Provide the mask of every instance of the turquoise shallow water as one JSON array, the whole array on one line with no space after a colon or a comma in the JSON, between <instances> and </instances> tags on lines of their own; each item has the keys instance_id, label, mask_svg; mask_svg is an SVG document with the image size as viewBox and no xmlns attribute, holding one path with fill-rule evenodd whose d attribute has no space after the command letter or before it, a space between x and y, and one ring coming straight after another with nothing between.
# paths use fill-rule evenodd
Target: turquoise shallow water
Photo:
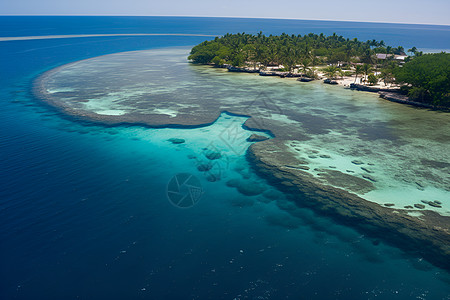
<instances>
[{"instance_id":1,"label":"turquoise shallow water","mask_svg":"<svg viewBox=\"0 0 450 300\"><path fill-rule=\"evenodd\" d=\"M449 299L449 274L421 260L316 215L309 210L292 207L290 202L254 174L239 152L230 151L220 159L223 165L215 166L224 180L209 182L204 172L197 171L198 161L193 156L205 160L205 147L224 147L217 133L231 124L242 124L246 118L223 115L212 126L193 129L151 129L140 126L102 126L64 115L43 104L31 95L31 82L42 72L62 64L108 53L176 45L191 45L200 42L199 38L154 38L106 39L51 41L27 41L2 44L1 52L2 76L0 98L2 102L0 142L2 188L0 192L0 298L5 299L232 299L289 299L302 297L306 299ZM174 175L181 172L191 173L199 179L204 193L196 205L188 209L175 208L167 199L167 184ZM278 198L272 201L263 195L246 196L225 184L228 179L237 178L258 184ZM251 133L236 125L239 146L249 144L241 141ZM166 140L173 137L186 139L184 144L176 145Z\"/></svg>"}]
</instances>

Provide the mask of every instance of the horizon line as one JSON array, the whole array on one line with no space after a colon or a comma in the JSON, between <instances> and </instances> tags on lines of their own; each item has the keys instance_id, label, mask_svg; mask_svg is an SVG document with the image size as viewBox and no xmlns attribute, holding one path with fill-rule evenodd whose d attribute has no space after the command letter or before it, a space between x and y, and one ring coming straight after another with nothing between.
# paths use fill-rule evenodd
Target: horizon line
<instances>
[{"instance_id":1,"label":"horizon line","mask_svg":"<svg viewBox=\"0 0 450 300\"><path fill-rule=\"evenodd\" d=\"M280 20L288 20L311 21L338 22L346 22L365 23L388 24L418 25L441 26L450 26L450 24L424 23L395 22L389 21L372 21L350 20L343 20L321 19L296 18L282 17L264 17L242 16L215 16L193 15L143 15L135 14L137 15L129 14L0 14L0 17L15 16L76 16L89 16L93 17L97 16L124 17L175 17L208 18L225 18L248 19L257 19Z\"/></svg>"}]
</instances>

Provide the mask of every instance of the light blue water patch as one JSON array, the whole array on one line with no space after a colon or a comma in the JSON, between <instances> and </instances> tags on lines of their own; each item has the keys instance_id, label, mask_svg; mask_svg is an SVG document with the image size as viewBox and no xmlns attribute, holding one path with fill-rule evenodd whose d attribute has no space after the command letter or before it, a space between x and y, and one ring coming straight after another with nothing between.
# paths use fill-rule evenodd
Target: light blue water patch
<instances>
[{"instance_id":1,"label":"light blue water patch","mask_svg":"<svg viewBox=\"0 0 450 300\"><path fill-rule=\"evenodd\" d=\"M164 162L170 164L173 174L185 172L190 172L194 169L194 174L207 180L225 180L239 173L232 174L234 169L249 168L244 156L247 149L251 143L246 140L255 132L243 129L243 123L249 118L230 115L226 113L222 113L221 115L212 125L193 129L171 128L151 129L134 126L121 129L121 133L133 140L139 141L152 147L152 152L156 155L160 153L164 153ZM258 135L272 138L269 134L262 132L258 132Z\"/></svg>"}]
</instances>

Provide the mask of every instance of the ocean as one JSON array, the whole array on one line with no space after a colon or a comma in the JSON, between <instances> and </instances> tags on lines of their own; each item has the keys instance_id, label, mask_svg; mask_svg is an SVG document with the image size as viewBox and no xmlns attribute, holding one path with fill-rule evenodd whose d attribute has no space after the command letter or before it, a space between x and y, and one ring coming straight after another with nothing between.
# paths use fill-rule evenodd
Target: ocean
<instances>
[{"instance_id":1,"label":"ocean","mask_svg":"<svg viewBox=\"0 0 450 300\"><path fill-rule=\"evenodd\" d=\"M247 117L223 113L212 125L193 128L151 128L147 126L124 124L112 126L65 114L39 100L33 92L35 80L43 73L66 64L104 55L128 51L185 49L213 37L160 35L156 36L119 36L10 41L0 42L0 100L2 105L0 139L0 299L430 299L450 299L450 274L415 256L318 215L306 208L295 208L295 214L290 213L292 202L255 173L245 158L245 151L230 151L236 149L219 137L231 125L239 145L253 133L242 126ZM89 34L127 34L140 33L221 35L230 32L277 34L336 33L349 38L385 40L387 45L413 47L432 52L450 49L450 26L317 21L216 18L158 17L0 17L0 37ZM198 170L199 164L209 163L203 158L212 146L225 150L227 160L220 158L219 172L208 175L222 179L215 181ZM225 184L231 178L243 178L266 193L253 197ZM198 193L191 195L192 204L184 201L176 191L177 182L188 178ZM163 97L169 87L163 81L155 89ZM183 138L185 143L170 143L170 138ZM308 97L325 92L313 90L308 92ZM272 87L274 93L285 86ZM361 95L367 102L374 97ZM248 82L239 77L236 82Z\"/></svg>"}]
</instances>

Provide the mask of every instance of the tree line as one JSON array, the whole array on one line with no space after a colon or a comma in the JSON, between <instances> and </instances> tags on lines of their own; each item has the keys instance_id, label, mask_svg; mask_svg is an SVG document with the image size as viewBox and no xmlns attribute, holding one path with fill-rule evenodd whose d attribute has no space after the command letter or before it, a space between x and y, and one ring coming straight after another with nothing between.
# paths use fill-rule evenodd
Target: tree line
<instances>
[{"instance_id":1,"label":"tree line","mask_svg":"<svg viewBox=\"0 0 450 300\"><path fill-rule=\"evenodd\" d=\"M217 65L227 64L240 67L252 64L262 69L270 65L283 65L286 69L291 70L306 60L312 65L327 63L331 64L355 62L361 62L370 64L374 63L373 57L374 53L405 54L404 48L400 46L396 47L386 46L384 41L360 41L356 38L350 40L336 34L325 36L324 34L290 35L284 33L278 36L266 36L260 32L256 35L243 33L233 34L227 34L210 41L206 41L192 48L189 59L196 63L206 64L211 63Z\"/></svg>"}]
</instances>

